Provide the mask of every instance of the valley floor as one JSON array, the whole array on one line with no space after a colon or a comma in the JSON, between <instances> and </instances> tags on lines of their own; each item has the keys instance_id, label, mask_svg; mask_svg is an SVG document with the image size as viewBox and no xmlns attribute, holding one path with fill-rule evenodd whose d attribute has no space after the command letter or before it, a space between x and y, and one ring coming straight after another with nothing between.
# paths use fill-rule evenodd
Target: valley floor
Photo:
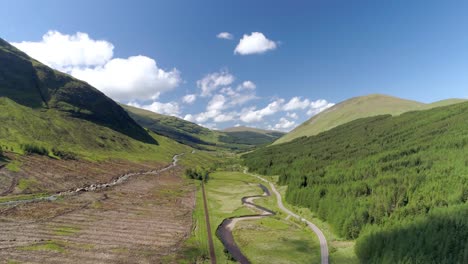
<instances>
[{"instance_id":1,"label":"valley floor","mask_svg":"<svg viewBox=\"0 0 468 264\"><path fill-rule=\"evenodd\" d=\"M303 224L288 217L280 211L277 205L275 196L269 196L255 199L254 203L273 211L277 214L257 219L238 221L233 231L234 239L238 246L251 263L320 263L320 247L317 237ZM217 227L227 218L258 214L262 212L243 205L241 199L246 196L262 195L262 190L258 184L262 182L256 178L238 171L218 171L211 174L206 186L212 233L216 234ZM215 251L218 263L228 263L233 262L232 256L226 250L218 237L214 237ZM201 246L207 240L206 233L196 232L194 240L198 240ZM203 216L202 205L198 203L196 211L199 211L198 215ZM204 262L209 263L208 258Z\"/></svg>"}]
</instances>

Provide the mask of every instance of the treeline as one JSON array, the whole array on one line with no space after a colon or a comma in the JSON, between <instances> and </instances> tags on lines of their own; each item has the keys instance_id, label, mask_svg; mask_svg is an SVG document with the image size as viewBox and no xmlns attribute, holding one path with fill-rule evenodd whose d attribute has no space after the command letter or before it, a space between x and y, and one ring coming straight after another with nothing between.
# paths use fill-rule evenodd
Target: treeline
<instances>
[{"instance_id":1,"label":"treeline","mask_svg":"<svg viewBox=\"0 0 468 264\"><path fill-rule=\"evenodd\" d=\"M195 167L197 168L190 168L186 169L185 174L189 179L193 179L202 181L207 182L209 178L209 174L211 173L211 169L204 168L199 166Z\"/></svg>"},{"instance_id":2,"label":"treeline","mask_svg":"<svg viewBox=\"0 0 468 264\"><path fill-rule=\"evenodd\" d=\"M380 256L384 256L398 239L385 239L388 231L406 227L415 229L416 226L401 223L411 223L419 219L430 219L431 212L435 210L447 210L447 214L456 213L450 208L461 207L465 211L468 207L468 102L429 110L407 113L397 117L379 116L357 120L312 137L298 139L289 143L263 148L243 156L244 162L250 169L261 174L280 175L280 183L289 185L286 197L288 202L309 208L320 217L331 224L335 232L344 237L357 240L361 248L373 244L372 251L358 250L359 257L366 263L382 263ZM421 263L411 258L421 255L432 256L435 247L439 246L435 241L427 240L425 245L411 251L406 255L395 255L394 263ZM449 226L447 221L439 221L437 233L446 238L457 237L457 233L468 228L468 217L458 221L457 229ZM468 253L461 252L459 247L448 247L437 251L447 257L447 263L458 263L460 254L464 256L464 263L468 263ZM434 231L432 225L419 225L418 234L429 237ZM409 236L407 243L418 244L418 235ZM375 235L359 237L361 233L372 229ZM458 242L464 245L468 245L468 235ZM435 258L427 263L439 263ZM382 240L380 244L373 240Z\"/></svg>"}]
</instances>

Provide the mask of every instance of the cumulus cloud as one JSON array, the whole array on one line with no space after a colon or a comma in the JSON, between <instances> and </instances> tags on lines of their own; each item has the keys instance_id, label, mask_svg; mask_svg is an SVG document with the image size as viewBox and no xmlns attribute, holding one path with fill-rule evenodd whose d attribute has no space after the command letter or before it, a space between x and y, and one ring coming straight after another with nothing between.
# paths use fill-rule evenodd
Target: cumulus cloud
<instances>
[{"instance_id":1,"label":"cumulus cloud","mask_svg":"<svg viewBox=\"0 0 468 264\"><path fill-rule=\"evenodd\" d=\"M70 71L70 74L79 79L85 80L109 96L117 100L154 99L158 97L160 93L170 90L178 85L180 81L180 73L175 69L171 71L165 71L159 68L154 60L148 57L142 56L133 56L126 59L112 59L103 66L91 68L75 68Z\"/></svg>"},{"instance_id":2,"label":"cumulus cloud","mask_svg":"<svg viewBox=\"0 0 468 264\"><path fill-rule=\"evenodd\" d=\"M220 94L213 96L213 97L209 102L206 109L208 110L206 111L219 111L224 109L225 107L226 99L223 95L219 95Z\"/></svg>"},{"instance_id":3,"label":"cumulus cloud","mask_svg":"<svg viewBox=\"0 0 468 264\"><path fill-rule=\"evenodd\" d=\"M273 115L274 114L281 110L282 104L284 103L284 99L278 99L272 102L264 108L257 110L254 108L246 109L240 116L240 120L246 123L250 123L262 121L265 116Z\"/></svg>"},{"instance_id":4,"label":"cumulus cloud","mask_svg":"<svg viewBox=\"0 0 468 264\"><path fill-rule=\"evenodd\" d=\"M247 88L243 85L245 82L243 84L238 86L235 90L230 87L226 87L220 90L222 91L219 91L229 97L228 107L232 107L242 105L252 100L257 98L256 94L255 93L255 86L252 82L248 82L248 84L249 88Z\"/></svg>"},{"instance_id":5,"label":"cumulus cloud","mask_svg":"<svg viewBox=\"0 0 468 264\"><path fill-rule=\"evenodd\" d=\"M216 72L208 74L202 79L197 81L197 85L201 90L201 96L204 97L210 96L213 92L219 88L224 86L228 86L233 83L235 79L233 75L226 71L219 71L221 72Z\"/></svg>"},{"instance_id":6,"label":"cumulus cloud","mask_svg":"<svg viewBox=\"0 0 468 264\"><path fill-rule=\"evenodd\" d=\"M193 104L196 100L196 95L194 94L188 94L186 95L182 98L182 101L187 104Z\"/></svg>"},{"instance_id":7,"label":"cumulus cloud","mask_svg":"<svg viewBox=\"0 0 468 264\"><path fill-rule=\"evenodd\" d=\"M12 45L25 52L32 57L53 68L60 69L71 66L90 66L103 65L113 57L113 52L114 46L109 42L102 40L92 40L87 33L78 32L73 35L62 34L61 32L51 30L44 34L41 41L37 42L33 42L25 41L17 43L12 43Z\"/></svg>"},{"instance_id":8,"label":"cumulus cloud","mask_svg":"<svg viewBox=\"0 0 468 264\"><path fill-rule=\"evenodd\" d=\"M294 119L298 119L299 118L296 112L295 114L294 112L292 113L288 112L287 115L287 117Z\"/></svg>"},{"instance_id":9,"label":"cumulus cloud","mask_svg":"<svg viewBox=\"0 0 468 264\"><path fill-rule=\"evenodd\" d=\"M310 101L309 99L300 100L302 99L299 97L293 97L289 102L284 105L283 109L286 111L288 111L300 109L305 109L309 107L311 102Z\"/></svg>"},{"instance_id":10,"label":"cumulus cloud","mask_svg":"<svg viewBox=\"0 0 468 264\"><path fill-rule=\"evenodd\" d=\"M180 112L180 108L177 102L167 102L169 103L154 102L150 104L146 105L142 105L138 103L134 102L130 102L129 105L132 106L139 108L145 109L156 113L173 116L179 116Z\"/></svg>"},{"instance_id":11,"label":"cumulus cloud","mask_svg":"<svg viewBox=\"0 0 468 264\"><path fill-rule=\"evenodd\" d=\"M217 37L217 38L221 39L232 40L234 36L231 33L227 32L222 32L218 34Z\"/></svg>"},{"instance_id":12,"label":"cumulus cloud","mask_svg":"<svg viewBox=\"0 0 468 264\"><path fill-rule=\"evenodd\" d=\"M307 110L307 115L311 116L319 113L335 105L334 103L327 102L327 101L323 99L319 99L310 103L310 107L308 111Z\"/></svg>"},{"instance_id":13,"label":"cumulus cloud","mask_svg":"<svg viewBox=\"0 0 468 264\"><path fill-rule=\"evenodd\" d=\"M235 54L245 55L256 54L261 54L266 52L277 48L277 43L271 40L267 39L263 33L259 32L252 32L251 35L245 34L243 36L240 40L234 51Z\"/></svg>"},{"instance_id":14,"label":"cumulus cloud","mask_svg":"<svg viewBox=\"0 0 468 264\"><path fill-rule=\"evenodd\" d=\"M293 121L291 121L283 117L282 117L277 124L276 123L274 127L276 130L287 131L288 131L296 125L297 124Z\"/></svg>"},{"instance_id":15,"label":"cumulus cloud","mask_svg":"<svg viewBox=\"0 0 468 264\"><path fill-rule=\"evenodd\" d=\"M37 42L29 42L11 43L21 50L49 66L68 73L77 78L86 81L109 96L114 99L123 101L156 99L159 94L170 90L178 86L181 81L180 73L177 69L165 70L159 68L155 60L145 56L140 55L127 58L113 58L113 52L114 46L109 42L102 40L93 40L88 34L79 32L73 35L63 34L57 31L49 31L43 37L41 41Z\"/></svg>"},{"instance_id":16,"label":"cumulus cloud","mask_svg":"<svg viewBox=\"0 0 468 264\"><path fill-rule=\"evenodd\" d=\"M239 91L246 90L255 90L256 88L256 84L251 81L245 81L237 87L238 92Z\"/></svg>"}]
</instances>

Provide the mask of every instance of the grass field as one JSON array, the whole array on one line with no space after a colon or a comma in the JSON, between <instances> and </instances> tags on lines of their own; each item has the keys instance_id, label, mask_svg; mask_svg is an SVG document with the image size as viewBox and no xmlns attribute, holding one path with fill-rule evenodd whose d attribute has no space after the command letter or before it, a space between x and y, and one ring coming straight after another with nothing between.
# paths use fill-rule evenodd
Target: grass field
<instances>
[{"instance_id":1,"label":"grass field","mask_svg":"<svg viewBox=\"0 0 468 264\"><path fill-rule=\"evenodd\" d=\"M233 232L236 240L246 256L254 263L319 263L320 258L318 241L315 236L302 225L289 220L285 220L285 215L279 213L277 216L251 221L240 221ZM241 198L245 196L262 194L261 190L258 186L259 180L241 172L231 171L218 171L211 174L209 180L205 186L208 200L212 233L215 236L217 227L225 218L258 213L242 205ZM205 225L201 195L199 194L193 220L198 223L193 231L192 236L188 242L188 247L196 245L201 248L200 253L208 257L207 235ZM231 263L230 256L224 252L224 247L218 238L213 236L218 263ZM255 199L256 203L278 212L275 197ZM208 259L198 259L207 263Z\"/></svg>"},{"instance_id":2,"label":"grass field","mask_svg":"<svg viewBox=\"0 0 468 264\"><path fill-rule=\"evenodd\" d=\"M286 194L287 186L278 186L277 184L276 188L281 194L283 198L283 204L292 211L314 223L324 234L327 239L329 250L329 264L339 264L343 263L350 264L358 264L359 262L354 250L355 241L349 240L344 239L336 235L329 224L316 217L314 213L307 208L300 207L289 204L284 198ZM276 176L261 176L273 182L276 182L278 177Z\"/></svg>"}]
</instances>

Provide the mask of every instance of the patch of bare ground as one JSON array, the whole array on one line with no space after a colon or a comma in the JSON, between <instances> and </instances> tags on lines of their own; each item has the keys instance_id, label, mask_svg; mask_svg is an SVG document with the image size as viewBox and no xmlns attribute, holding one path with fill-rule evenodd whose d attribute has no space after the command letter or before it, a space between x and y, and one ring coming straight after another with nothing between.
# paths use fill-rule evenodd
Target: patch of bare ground
<instances>
[{"instance_id":1,"label":"patch of bare ground","mask_svg":"<svg viewBox=\"0 0 468 264\"><path fill-rule=\"evenodd\" d=\"M41 192L45 192L52 193L71 189L92 184L109 182L113 179L126 173L148 171L163 167L165 164L153 162L138 163L122 160L111 160L100 162L94 162L83 160L59 160L44 156L34 155L25 155L23 156L7 153L8 158L20 164L20 168L18 172L11 172L5 167L0 169L0 196L15 194L25 194ZM16 184L22 180L29 183L20 187Z\"/></svg>"},{"instance_id":2,"label":"patch of bare ground","mask_svg":"<svg viewBox=\"0 0 468 264\"><path fill-rule=\"evenodd\" d=\"M24 263L158 263L177 262L177 257L183 242L190 235L192 223L192 213L195 201L195 187L182 177L182 168L178 166L158 174L146 174L137 176L120 185L94 192L87 192L72 196L65 196L55 201L45 201L23 204L11 207L0 207L0 260ZM125 171L124 166L116 165L113 171ZM112 178L111 173L105 173L106 169L102 167L103 177ZM89 182L94 179L91 172L87 172ZM29 162L39 165L39 160ZM64 177L61 186L66 186ZM72 169L73 173L79 172Z\"/></svg>"}]
</instances>

